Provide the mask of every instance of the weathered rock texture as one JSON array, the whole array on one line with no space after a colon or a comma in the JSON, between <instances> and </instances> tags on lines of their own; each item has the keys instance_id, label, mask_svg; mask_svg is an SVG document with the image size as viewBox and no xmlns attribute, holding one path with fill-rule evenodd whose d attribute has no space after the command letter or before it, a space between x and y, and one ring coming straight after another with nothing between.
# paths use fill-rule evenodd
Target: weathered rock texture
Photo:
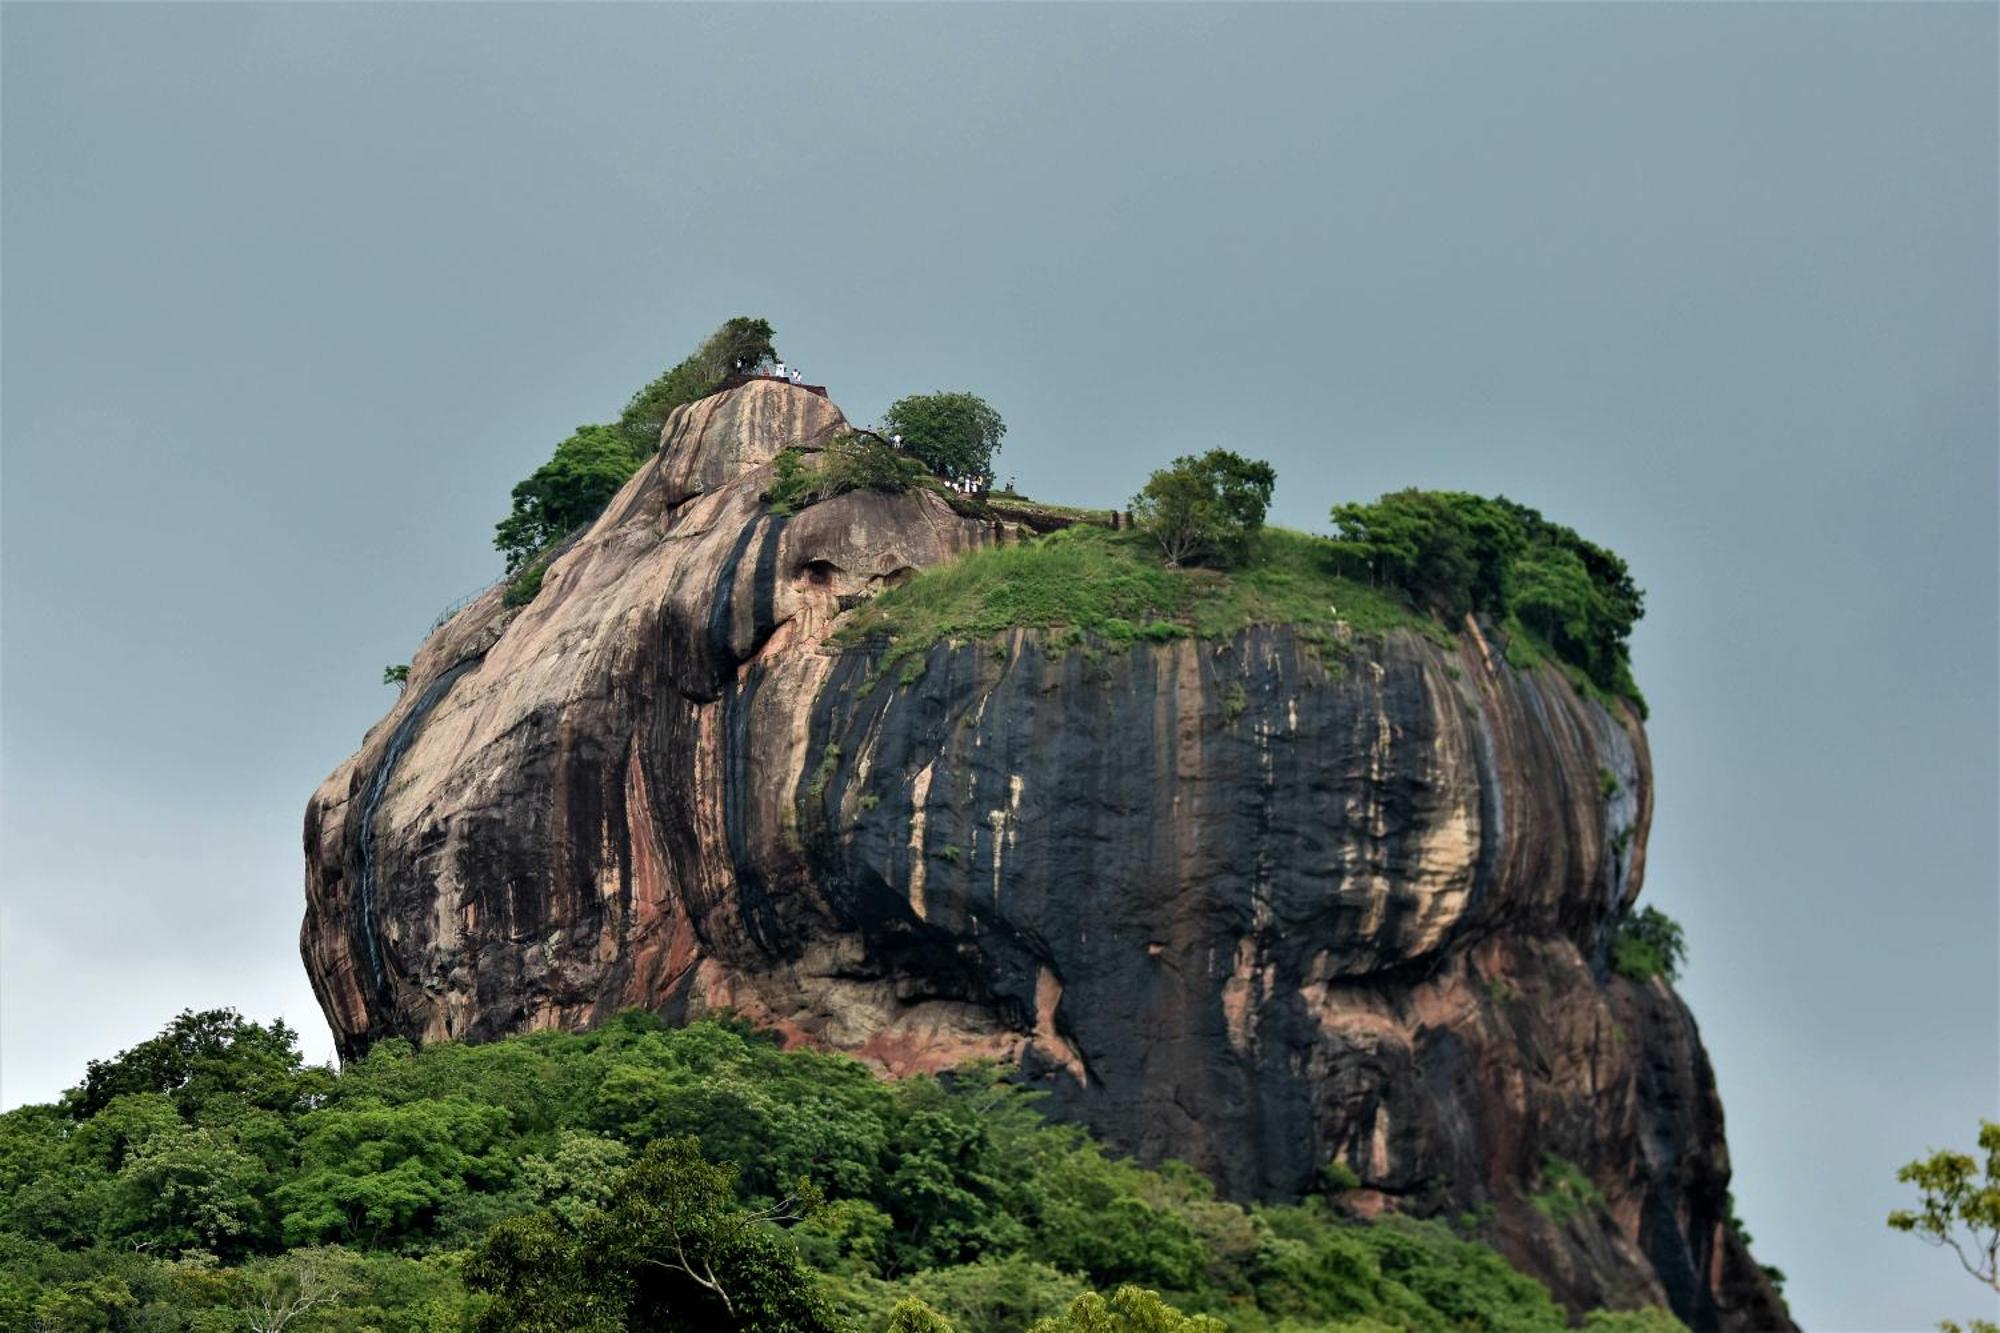
<instances>
[{"instance_id":1,"label":"weathered rock texture","mask_svg":"<svg viewBox=\"0 0 2000 1333\"><path fill-rule=\"evenodd\" d=\"M829 644L844 610L916 569L1013 535L926 494L852 493L783 518L759 502L780 448L820 446L844 426L837 407L808 393L761 381L677 411L658 454L516 612L491 591L429 637L398 705L307 807L305 961L345 1053L391 1034L429 1041L588 1025L630 1005L680 1018L723 1006L898 1074L997 1055L1053 1091L1052 1106L1142 1157L1189 1159L1236 1197L1297 1195L1335 1158L1361 1176L1355 1206L1432 1213L1490 1209L1496 1243L1575 1307L1668 1303L1695 1327L1785 1327L1781 1306L1724 1218L1728 1167L1719 1099L1691 1017L1668 988L1606 974L1610 923L1639 891L1653 786L1639 720L1579 697L1557 673L1513 671L1471 630L1451 649L1411 633L1316 646L1278 625L1228 640L1057 651L1038 633L943 646L884 670L884 647ZM1579 1166L1603 1199L1573 1210L1535 1206L1555 1157Z\"/></svg>"}]
</instances>

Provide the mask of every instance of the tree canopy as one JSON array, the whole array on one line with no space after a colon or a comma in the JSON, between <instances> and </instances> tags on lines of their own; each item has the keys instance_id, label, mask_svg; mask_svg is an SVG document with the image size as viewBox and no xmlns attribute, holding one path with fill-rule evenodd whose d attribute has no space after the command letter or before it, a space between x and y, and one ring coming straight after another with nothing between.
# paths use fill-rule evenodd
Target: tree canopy
<instances>
[{"instance_id":1,"label":"tree canopy","mask_svg":"<svg viewBox=\"0 0 2000 1333\"><path fill-rule=\"evenodd\" d=\"M115 1100L137 1093L169 1096L176 1109L192 1118L211 1100L223 1098L272 1111L295 1110L324 1083L324 1071L304 1071L295 1032L280 1020L267 1025L250 1022L233 1010L183 1011L157 1035L107 1060L89 1060L83 1082L68 1094L67 1105L77 1120L88 1119L109 1108Z\"/></svg>"},{"instance_id":2,"label":"tree canopy","mask_svg":"<svg viewBox=\"0 0 2000 1333\"><path fill-rule=\"evenodd\" d=\"M1155 471L1130 504L1135 520L1158 541L1169 565L1177 566L1201 560L1230 564L1241 560L1252 537L1261 529L1275 483L1275 470L1268 464L1217 447L1203 454L1178 457L1170 467Z\"/></svg>"},{"instance_id":3,"label":"tree canopy","mask_svg":"<svg viewBox=\"0 0 2000 1333\"><path fill-rule=\"evenodd\" d=\"M470 1286L496 1297L477 1323L478 1330L567 1329L737 1328L784 1333L832 1333L841 1327L791 1240L770 1224L804 1215L793 1197L756 1207L745 1206L736 1196L736 1169L707 1162L695 1137L656 1140L621 1177L605 1205L567 1220L557 1211L510 1219L492 1229L465 1271Z\"/></svg>"},{"instance_id":4,"label":"tree canopy","mask_svg":"<svg viewBox=\"0 0 2000 1333\"><path fill-rule=\"evenodd\" d=\"M158 1037L96 1064L62 1104L0 1114L0 1328L136 1333L142 1329L421 1333L469 1330L615 1333L677 1327L736 1329L1015 1333L1046 1318L1053 1330L1206 1329L1205 1315L1248 1329L1368 1321L1386 1329L1480 1328L1553 1333L1568 1322L1545 1290L1476 1239L1435 1222L1357 1222L1321 1196L1293 1205L1245 1207L1223 1201L1188 1167L1148 1169L1109 1153L1080 1129L1044 1121L1031 1094L989 1065L887 1083L848 1057L790 1050L741 1024L708 1021L669 1031L647 1014L620 1015L590 1034L541 1033L474 1046L383 1041L338 1074L302 1065L289 1030L215 1011L180 1016Z\"/></svg>"},{"instance_id":5,"label":"tree canopy","mask_svg":"<svg viewBox=\"0 0 2000 1333\"><path fill-rule=\"evenodd\" d=\"M969 392L939 392L905 397L893 404L883 418L883 433L902 436L902 448L939 475L949 479L989 475L1006 427L999 414L981 398Z\"/></svg>"},{"instance_id":6,"label":"tree canopy","mask_svg":"<svg viewBox=\"0 0 2000 1333\"><path fill-rule=\"evenodd\" d=\"M1400 589L1419 606L1451 621L1477 611L1533 632L1601 688L1638 698L1629 673L1628 641L1631 630L1643 614L1643 596L1621 558L1529 508L1502 497L1491 499L1465 493L1410 489L1389 494L1372 503L1344 503L1332 507L1335 556L1349 573Z\"/></svg>"},{"instance_id":7,"label":"tree canopy","mask_svg":"<svg viewBox=\"0 0 2000 1333\"><path fill-rule=\"evenodd\" d=\"M508 574L517 573L539 551L595 518L643 461L624 434L606 425L582 425L558 446L552 458L514 488L512 512L496 526L495 545L504 553Z\"/></svg>"},{"instance_id":8,"label":"tree canopy","mask_svg":"<svg viewBox=\"0 0 2000 1333\"><path fill-rule=\"evenodd\" d=\"M1977 1142L1984 1164L1974 1155L1943 1149L1904 1165L1897 1173L1898 1181L1917 1186L1921 1194L1917 1208L1894 1210L1887 1219L1888 1227L1918 1237L1933 1246L1949 1250L1969 1275L1996 1293L2000 1293L2000 1122L1981 1120ZM1975 1318L1967 1326L1975 1333L1995 1333L1993 1322ZM1954 1330L1959 1326L1948 1322L1943 1327Z\"/></svg>"}]
</instances>

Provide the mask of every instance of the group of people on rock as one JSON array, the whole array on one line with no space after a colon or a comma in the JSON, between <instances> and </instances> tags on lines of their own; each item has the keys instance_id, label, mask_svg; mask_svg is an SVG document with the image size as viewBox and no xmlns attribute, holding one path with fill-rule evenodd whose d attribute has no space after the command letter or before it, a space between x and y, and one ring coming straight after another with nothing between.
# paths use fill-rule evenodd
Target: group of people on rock
<instances>
[{"instance_id":1,"label":"group of people on rock","mask_svg":"<svg viewBox=\"0 0 2000 1333\"><path fill-rule=\"evenodd\" d=\"M946 479L946 484L957 493L970 496L985 493L991 485L992 479L984 474L974 474L967 476ZM872 424L861 428L863 432L878 439L884 439L899 452L903 447L903 435L899 432L892 433L885 437L881 436ZM1010 477L1007 490L1011 492L1014 484Z\"/></svg>"},{"instance_id":2,"label":"group of people on rock","mask_svg":"<svg viewBox=\"0 0 2000 1333\"><path fill-rule=\"evenodd\" d=\"M753 376L775 378L795 386L803 384L802 374L795 366L789 367L782 360L774 363L761 361L753 365L747 365L739 360L736 364L737 372Z\"/></svg>"}]
</instances>

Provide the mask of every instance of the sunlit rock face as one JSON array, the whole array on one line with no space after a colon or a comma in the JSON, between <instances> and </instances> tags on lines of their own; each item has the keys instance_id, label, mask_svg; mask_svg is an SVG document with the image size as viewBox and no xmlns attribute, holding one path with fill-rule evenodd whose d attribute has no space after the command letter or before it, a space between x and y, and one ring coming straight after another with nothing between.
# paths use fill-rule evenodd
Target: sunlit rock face
<instances>
[{"instance_id":1,"label":"sunlit rock face","mask_svg":"<svg viewBox=\"0 0 2000 1333\"><path fill-rule=\"evenodd\" d=\"M760 501L780 449L817 450L846 427L837 407L803 390L761 380L678 410L660 449L518 610L491 590L429 636L398 704L309 802L304 959L344 1054L390 1034L425 1041L589 1025L632 1005L680 1019L729 1007L800 1041L851 1052L891 1075L998 1057L1053 1094L1048 1105L1143 1158L1190 1160L1233 1197L1297 1196L1336 1158L1362 1178L1351 1206L1450 1215L1490 1207L1496 1243L1573 1305L1667 1303L1697 1327L1784 1327L1763 1275L1723 1223L1728 1169L1719 1101L1691 1017L1662 982L1641 986L1605 973L1610 923L1640 889L1653 784L1638 718L1579 697L1558 673L1512 670L1471 628L1450 647L1409 632L1315 644L1278 625L1220 640L1068 649L1025 630L885 664L885 647L831 642L847 610L919 569L1021 534L919 494L854 493L781 517ZM1552 1155L1578 1165L1603 1198L1559 1223L1532 1204Z\"/></svg>"}]
</instances>

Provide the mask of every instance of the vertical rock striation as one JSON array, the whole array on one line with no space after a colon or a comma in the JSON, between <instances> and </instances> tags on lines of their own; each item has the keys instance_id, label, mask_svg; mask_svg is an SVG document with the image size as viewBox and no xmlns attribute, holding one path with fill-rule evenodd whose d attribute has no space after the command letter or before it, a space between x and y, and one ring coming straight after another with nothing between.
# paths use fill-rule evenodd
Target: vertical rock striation
<instances>
[{"instance_id":1,"label":"vertical rock striation","mask_svg":"<svg viewBox=\"0 0 2000 1333\"><path fill-rule=\"evenodd\" d=\"M1725 1220L1728 1169L1720 1106L1692 1018L1668 988L1608 975L1609 930L1640 889L1653 782L1638 718L1579 697L1558 673L1513 671L1470 638L1449 647L1409 632L1323 644L1270 625L1231 638L1060 651L1032 630L888 663L883 646L838 647L829 637L848 608L919 569L1016 533L955 511L935 494L854 492L781 517L759 501L781 448L818 449L846 426L835 406L800 389L756 381L675 412L655 457L515 611L492 590L438 629L415 656L409 690L308 804L304 960L346 1055L388 1034L428 1041L587 1025L635 1004L681 1018L728 1006L802 1041L852 1052L893 1075L995 1056L1051 1090L1053 1107L1145 1159L1188 1159L1235 1197L1298 1195L1335 1159L1360 1176L1357 1207L1431 1213L1490 1209L1496 1243L1574 1307L1668 1303L1695 1327L1787 1327L1781 1306ZM1567 1162L1595 1191L1580 1207L1551 1207Z\"/></svg>"}]
</instances>

